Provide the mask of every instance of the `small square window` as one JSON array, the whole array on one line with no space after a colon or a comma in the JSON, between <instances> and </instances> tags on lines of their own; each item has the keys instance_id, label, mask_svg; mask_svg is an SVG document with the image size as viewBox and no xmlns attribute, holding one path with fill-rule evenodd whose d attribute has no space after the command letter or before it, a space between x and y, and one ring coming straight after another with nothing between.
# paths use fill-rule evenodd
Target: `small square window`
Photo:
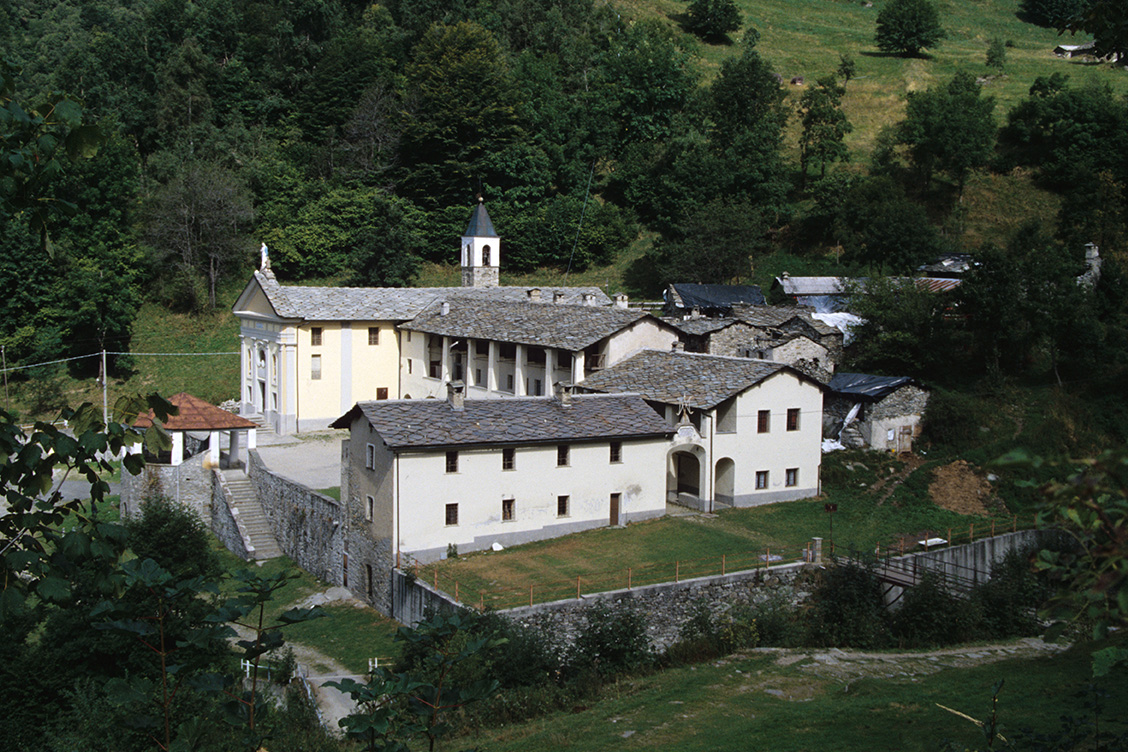
<instances>
[{"instance_id":1,"label":"small square window","mask_svg":"<svg viewBox=\"0 0 1128 752\"><path fill-rule=\"evenodd\" d=\"M375 448L374 444L367 444L366 448L365 469L375 469Z\"/></svg>"},{"instance_id":2,"label":"small square window","mask_svg":"<svg viewBox=\"0 0 1128 752\"><path fill-rule=\"evenodd\" d=\"M786 427L787 431L795 431L799 429L800 412L800 408L790 408L787 410Z\"/></svg>"},{"instance_id":3,"label":"small square window","mask_svg":"<svg viewBox=\"0 0 1128 752\"><path fill-rule=\"evenodd\" d=\"M459 460L457 451L448 451L446 454L445 465L447 473L458 473L458 468Z\"/></svg>"},{"instance_id":4,"label":"small square window","mask_svg":"<svg viewBox=\"0 0 1128 752\"><path fill-rule=\"evenodd\" d=\"M785 472L785 485L789 487L798 486L798 468L788 468Z\"/></svg>"},{"instance_id":5,"label":"small square window","mask_svg":"<svg viewBox=\"0 0 1128 752\"><path fill-rule=\"evenodd\" d=\"M384 387L378 387L377 390L376 400L387 400L388 398L389 392L388 388Z\"/></svg>"},{"instance_id":6,"label":"small square window","mask_svg":"<svg viewBox=\"0 0 1128 752\"><path fill-rule=\"evenodd\" d=\"M366 495L365 519L370 522L373 518L375 501L373 496L369 495Z\"/></svg>"},{"instance_id":7,"label":"small square window","mask_svg":"<svg viewBox=\"0 0 1128 752\"><path fill-rule=\"evenodd\" d=\"M515 500L511 498L502 499L502 521L513 521L515 518Z\"/></svg>"},{"instance_id":8,"label":"small square window","mask_svg":"<svg viewBox=\"0 0 1128 752\"><path fill-rule=\"evenodd\" d=\"M768 433L770 429L770 410L760 410L758 413L758 433Z\"/></svg>"},{"instance_id":9,"label":"small square window","mask_svg":"<svg viewBox=\"0 0 1128 752\"><path fill-rule=\"evenodd\" d=\"M458 503L449 503L445 505L445 524L448 526L454 526L458 525Z\"/></svg>"},{"instance_id":10,"label":"small square window","mask_svg":"<svg viewBox=\"0 0 1128 752\"><path fill-rule=\"evenodd\" d=\"M609 458L611 463L622 463L622 443L619 441L612 441L610 444Z\"/></svg>"},{"instance_id":11,"label":"small square window","mask_svg":"<svg viewBox=\"0 0 1128 752\"><path fill-rule=\"evenodd\" d=\"M508 447L502 449L502 470L510 471L515 469L515 448Z\"/></svg>"},{"instance_id":12,"label":"small square window","mask_svg":"<svg viewBox=\"0 0 1128 752\"><path fill-rule=\"evenodd\" d=\"M368 327L368 345L373 346L379 346L379 327Z\"/></svg>"},{"instance_id":13,"label":"small square window","mask_svg":"<svg viewBox=\"0 0 1128 752\"><path fill-rule=\"evenodd\" d=\"M569 462L569 445L558 445L557 452L557 466L568 466Z\"/></svg>"},{"instance_id":14,"label":"small square window","mask_svg":"<svg viewBox=\"0 0 1128 752\"><path fill-rule=\"evenodd\" d=\"M320 354L315 354L311 356L311 380L320 380L322 377L322 360Z\"/></svg>"},{"instance_id":15,"label":"small square window","mask_svg":"<svg viewBox=\"0 0 1128 752\"><path fill-rule=\"evenodd\" d=\"M567 495L561 495L557 497L557 517L565 517L569 516L570 497Z\"/></svg>"},{"instance_id":16,"label":"small square window","mask_svg":"<svg viewBox=\"0 0 1128 752\"><path fill-rule=\"evenodd\" d=\"M320 327L311 327L311 346L321 346L323 341L323 329Z\"/></svg>"},{"instance_id":17,"label":"small square window","mask_svg":"<svg viewBox=\"0 0 1128 752\"><path fill-rule=\"evenodd\" d=\"M755 480L756 478L755 486L757 490L767 489L768 487L769 475L767 470L756 471Z\"/></svg>"}]
</instances>

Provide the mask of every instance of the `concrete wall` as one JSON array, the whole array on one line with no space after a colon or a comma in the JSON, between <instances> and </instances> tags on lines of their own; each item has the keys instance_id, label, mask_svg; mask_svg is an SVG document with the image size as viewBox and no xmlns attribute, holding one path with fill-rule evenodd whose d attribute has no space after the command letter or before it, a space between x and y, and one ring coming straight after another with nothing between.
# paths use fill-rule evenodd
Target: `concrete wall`
<instances>
[{"instance_id":1,"label":"concrete wall","mask_svg":"<svg viewBox=\"0 0 1128 752\"><path fill-rule=\"evenodd\" d=\"M160 496L185 506L193 511L204 524L210 525L212 514L212 466L207 460L209 454L203 453L188 458L178 466L168 465L146 464L141 474L134 476L127 472L122 473L120 500L122 517L129 518L139 515L141 504L145 499Z\"/></svg>"},{"instance_id":2,"label":"concrete wall","mask_svg":"<svg viewBox=\"0 0 1128 752\"><path fill-rule=\"evenodd\" d=\"M269 472L256 449L249 453L248 474L280 548L303 569L332 584L349 585L346 563L346 519L342 505L333 499Z\"/></svg>"}]
</instances>

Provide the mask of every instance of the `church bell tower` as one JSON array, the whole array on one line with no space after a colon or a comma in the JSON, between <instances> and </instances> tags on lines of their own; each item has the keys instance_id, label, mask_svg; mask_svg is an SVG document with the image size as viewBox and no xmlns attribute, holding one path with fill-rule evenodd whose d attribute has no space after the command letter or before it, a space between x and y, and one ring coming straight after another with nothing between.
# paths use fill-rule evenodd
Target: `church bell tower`
<instances>
[{"instance_id":1,"label":"church bell tower","mask_svg":"<svg viewBox=\"0 0 1128 752\"><path fill-rule=\"evenodd\" d=\"M499 285L500 241L484 205L483 199L479 196L479 202L473 213L466 231L461 240L461 278L463 287L495 287Z\"/></svg>"}]
</instances>

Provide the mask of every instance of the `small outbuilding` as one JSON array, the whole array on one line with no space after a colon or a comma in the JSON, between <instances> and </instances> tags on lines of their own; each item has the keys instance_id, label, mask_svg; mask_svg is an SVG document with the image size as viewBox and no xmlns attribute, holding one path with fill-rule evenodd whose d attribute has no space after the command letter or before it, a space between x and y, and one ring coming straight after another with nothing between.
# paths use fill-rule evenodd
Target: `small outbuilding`
<instances>
[{"instance_id":1,"label":"small outbuilding","mask_svg":"<svg viewBox=\"0 0 1128 752\"><path fill-rule=\"evenodd\" d=\"M920 435L922 418L928 401L928 392L911 377L892 377L853 373L837 373L830 381L824 409L824 437L840 441L844 446L854 448L868 448L896 452L911 452L914 439Z\"/></svg>"}]
</instances>

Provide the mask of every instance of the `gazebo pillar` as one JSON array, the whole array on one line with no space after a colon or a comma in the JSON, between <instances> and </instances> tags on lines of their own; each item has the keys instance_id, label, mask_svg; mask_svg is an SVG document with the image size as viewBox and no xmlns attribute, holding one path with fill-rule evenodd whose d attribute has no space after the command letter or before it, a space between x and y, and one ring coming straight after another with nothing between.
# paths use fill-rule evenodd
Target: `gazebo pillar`
<instances>
[{"instance_id":1,"label":"gazebo pillar","mask_svg":"<svg viewBox=\"0 0 1128 752\"><path fill-rule=\"evenodd\" d=\"M183 431L171 431L171 437L172 443L171 450L170 465L177 466L183 463L184 456L184 435Z\"/></svg>"}]
</instances>

